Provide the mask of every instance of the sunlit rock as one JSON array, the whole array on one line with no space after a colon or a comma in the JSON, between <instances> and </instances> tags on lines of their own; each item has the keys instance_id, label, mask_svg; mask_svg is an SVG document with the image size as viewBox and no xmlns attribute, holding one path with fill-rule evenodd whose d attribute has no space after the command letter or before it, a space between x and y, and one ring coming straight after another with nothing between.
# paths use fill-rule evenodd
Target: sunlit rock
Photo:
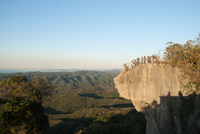
<instances>
[{"instance_id":1,"label":"sunlit rock","mask_svg":"<svg viewBox=\"0 0 200 134\"><path fill-rule=\"evenodd\" d=\"M178 95L182 88L181 83L182 79L181 74L178 68L174 68L169 65L159 65L155 63L149 64L141 64L135 68L125 72L124 71L120 74L114 79L115 85L121 97L131 100L136 109L137 110L145 114L146 122L147 122L147 126L146 130L147 134L163 134L178 133L182 133L181 130L178 112L179 102L180 101Z\"/></svg>"}]
</instances>

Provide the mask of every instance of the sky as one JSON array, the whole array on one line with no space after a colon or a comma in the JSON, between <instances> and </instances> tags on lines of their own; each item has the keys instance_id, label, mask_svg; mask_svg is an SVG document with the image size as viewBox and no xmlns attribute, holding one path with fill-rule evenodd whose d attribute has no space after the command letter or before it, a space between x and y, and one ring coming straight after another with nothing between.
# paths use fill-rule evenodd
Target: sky
<instances>
[{"instance_id":1,"label":"sky","mask_svg":"<svg viewBox=\"0 0 200 134\"><path fill-rule=\"evenodd\" d=\"M156 54L160 51L164 51L166 47L166 42L170 41L183 44L188 40L193 40L200 34L200 9L199 11L200 0L0 0L0 69L107 69L122 68L123 64L129 62L133 59L142 56Z\"/></svg>"}]
</instances>

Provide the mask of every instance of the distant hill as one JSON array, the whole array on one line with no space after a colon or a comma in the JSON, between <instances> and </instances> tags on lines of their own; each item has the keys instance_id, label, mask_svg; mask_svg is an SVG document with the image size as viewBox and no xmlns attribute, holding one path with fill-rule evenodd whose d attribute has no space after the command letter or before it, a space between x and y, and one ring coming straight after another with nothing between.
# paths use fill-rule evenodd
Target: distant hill
<instances>
[{"instance_id":1,"label":"distant hill","mask_svg":"<svg viewBox=\"0 0 200 134\"><path fill-rule=\"evenodd\" d=\"M100 90L107 89L114 86L113 78L117 76L120 72L117 70L112 70L110 71L104 71L106 72L100 71L85 71L67 72L35 72L17 73L9 73L5 74L1 73L0 76L0 80L9 78L10 76L15 75L22 75L28 78L29 79L31 79L31 76L36 75L41 75L49 82L56 86L56 90L59 92L69 90L83 89L92 90Z\"/></svg>"}]
</instances>

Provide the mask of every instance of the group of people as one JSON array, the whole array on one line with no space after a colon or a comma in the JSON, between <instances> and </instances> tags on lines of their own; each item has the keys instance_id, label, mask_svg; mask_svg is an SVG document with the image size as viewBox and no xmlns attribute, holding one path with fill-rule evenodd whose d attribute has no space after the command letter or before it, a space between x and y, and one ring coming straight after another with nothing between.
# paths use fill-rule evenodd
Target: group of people
<instances>
[{"instance_id":1,"label":"group of people","mask_svg":"<svg viewBox=\"0 0 200 134\"><path fill-rule=\"evenodd\" d=\"M132 60L130 66L130 68L132 68L136 67L140 64L154 63L155 61L155 57L153 56L146 56L148 57L144 56L140 56L142 57L140 58L136 57L138 58ZM126 62L124 65L124 69L128 70L129 68L129 66Z\"/></svg>"}]
</instances>

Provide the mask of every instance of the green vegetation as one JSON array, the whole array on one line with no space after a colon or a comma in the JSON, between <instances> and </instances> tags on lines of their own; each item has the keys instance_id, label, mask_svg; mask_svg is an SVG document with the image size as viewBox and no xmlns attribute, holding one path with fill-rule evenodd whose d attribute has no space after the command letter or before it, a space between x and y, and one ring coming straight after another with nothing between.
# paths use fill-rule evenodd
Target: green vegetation
<instances>
[{"instance_id":1,"label":"green vegetation","mask_svg":"<svg viewBox=\"0 0 200 134\"><path fill-rule=\"evenodd\" d=\"M189 80L192 84L196 85L196 92L198 93L200 82L200 39L200 35L195 42L190 40L185 43L187 44L182 45L175 43L170 43L170 45L166 48L165 59L169 64L175 67L176 66L181 69L181 70L184 74L185 77L189 79Z\"/></svg>"},{"instance_id":2,"label":"green vegetation","mask_svg":"<svg viewBox=\"0 0 200 134\"><path fill-rule=\"evenodd\" d=\"M189 85L186 85L186 90L188 93L189 94L195 91L198 95L200 92L200 51L200 33L199 36L195 39L197 40L189 40L184 44L182 45L178 43L169 42L167 43L168 45L164 54L163 61L159 61L159 57L157 57L157 62L160 63L169 64L174 67L178 67L183 74L183 78L184 77L189 80ZM191 87L190 89L188 88L192 86L196 86L192 89Z\"/></svg>"},{"instance_id":3,"label":"green vegetation","mask_svg":"<svg viewBox=\"0 0 200 134\"><path fill-rule=\"evenodd\" d=\"M54 134L58 133L63 134L67 132L68 134L81 133L85 134L86 133L90 134L93 133L131 133L136 134L141 133L145 134L145 129L146 123L143 114L137 112L132 105L131 101L120 98L118 93L114 86L113 78L117 76L120 72L82 71L78 71L76 72L43 72L45 73L37 72L24 73L6 74L0 74L0 80L9 78L11 76L15 75L15 77L19 75L24 78L26 77L29 81L35 81L31 76L37 75L41 75L44 79L53 84L56 88L52 95L45 97L41 97L44 95L40 95L40 103L41 105L41 101L45 112L48 117L49 124L49 128L47 133ZM43 109L40 104L40 109L39 110L39 106L34 110L43 112ZM23 123L33 125L35 123L27 120L28 121ZM20 129L26 133L32 133L29 131L25 131L24 129ZM16 132L11 133L16 133L21 131L16 130Z\"/></svg>"},{"instance_id":4,"label":"green vegetation","mask_svg":"<svg viewBox=\"0 0 200 134\"><path fill-rule=\"evenodd\" d=\"M110 98L104 97L97 97L99 93L86 94L82 94L75 92L70 92L65 94L60 98L57 97L49 103L43 105L51 106L52 110L47 107L49 119L51 128L50 129L50 133L62 133L67 132L72 134L80 132L85 133L95 133L99 134L103 132L110 133L145 133L145 127L146 121L145 123L144 115L137 112L130 101L119 98L111 97ZM63 106L56 106L62 99L61 98L67 98L69 97L70 102L63 100L66 103L60 104Z\"/></svg>"},{"instance_id":5,"label":"green vegetation","mask_svg":"<svg viewBox=\"0 0 200 134\"><path fill-rule=\"evenodd\" d=\"M21 76L13 76L8 79L2 80L0 83L0 133L2 134L15 133L45 133L46 128L48 124L48 122L47 118L44 114L42 104L41 106L43 96L46 96L50 94L53 89L53 88L50 83L47 82L43 79L38 76L34 77L32 81L28 81L25 77Z\"/></svg>"},{"instance_id":6,"label":"green vegetation","mask_svg":"<svg viewBox=\"0 0 200 134\"><path fill-rule=\"evenodd\" d=\"M54 96L46 98L43 104L45 108L45 112L48 114L50 126L49 133L53 134L58 133L64 133L68 132L69 134L80 133L89 133L87 134L96 133L103 133L101 132L110 133L145 133L145 127L146 123L143 114L138 113L134 108L131 101L120 98L118 93L114 86L113 79L115 77L119 74L118 73L98 72L93 71L89 72L73 72L62 78L67 80L71 79L75 80L70 83L76 85L82 84L86 84L85 86L78 88L74 88L70 90L58 90ZM76 79L78 75L80 79ZM93 83L91 87L91 82Z\"/></svg>"}]
</instances>

